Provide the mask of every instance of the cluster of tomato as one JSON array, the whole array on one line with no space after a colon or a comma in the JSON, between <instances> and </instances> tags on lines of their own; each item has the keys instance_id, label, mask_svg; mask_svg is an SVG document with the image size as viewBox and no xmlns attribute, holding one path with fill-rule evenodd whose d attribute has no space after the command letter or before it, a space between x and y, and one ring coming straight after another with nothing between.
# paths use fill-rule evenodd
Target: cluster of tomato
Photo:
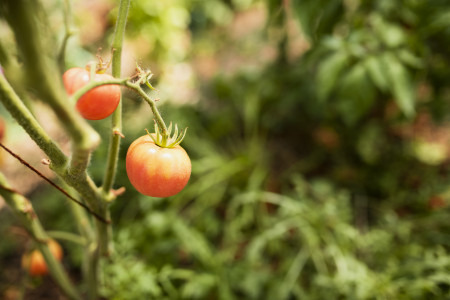
<instances>
[{"instance_id":1,"label":"cluster of tomato","mask_svg":"<svg viewBox=\"0 0 450 300\"><path fill-rule=\"evenodd\" d=\"M126 168L128 177L133 186L142 194L153 197L168 197L179 193L185 186L189 179L191 171L191 163L189 157L183 148L178 145L169 148L158 146L149 135L144 135L135 140L128 149L126 160ZM76 109L86 120L99 120L104 119L111 115L117 108L121 98L121 91L120 86L111 84L98 86L90 90L80 97L76 104ZM80 68L72 68L63 73L63 82L68 96L72 95L91 81L91 76L88 70ZM23 256L22 265L33 276L40 276L48 274L47 266L41 252L34 250L29 254ZM57 260L61 260L63 252L61 246L51 239L48 244L51 252ZM96 74L93 80L98 81L110 80L114 77L107 74ZM0 119L0 139L3 134L2 124Z\"/></svg>"},{"instance_id":2,"label":"cluster of tomato","mask_svg":"<svg viewBox=\"0 0 450 300\"><path fill-rule=\"evenodd\" d=\"M191 165L189 157L181 146L177 145L171 148L161 147L157 145L149 135L143 135L132 143L128 150L126 160L126 168L129 180L136 189L141 193L148 196L157 197L168 197L176 194L180 192L188 182L191 171ZM83 117L89 120L98 120L106 118L114 112L120 102L121 92L119 85L104 85L93 88L80 97L76 104L76 108ZM71 68L64 73L63 78L63 83L68 94L72 95L78 90L90 82L90 71L80 68ZM94 80L97 81L113 79L113 77L107 74L96 74Z\"/></svg>"}]
</instances>

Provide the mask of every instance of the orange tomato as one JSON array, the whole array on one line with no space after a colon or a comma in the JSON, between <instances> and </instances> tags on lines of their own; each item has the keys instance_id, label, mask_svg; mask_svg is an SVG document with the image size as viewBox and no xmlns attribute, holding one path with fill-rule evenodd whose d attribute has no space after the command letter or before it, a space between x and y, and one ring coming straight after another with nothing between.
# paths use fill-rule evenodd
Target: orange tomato
<instances>
[{"instance_id":1,"label":"orange tomato","mask_svg":"<svg viewBox=\"0 0 450 300\"><path fill-rule=\"evenodd\" d=\"M133 186L142 194L153 197L168 197L179 193L185 186L190 178L191 170L191 162L189 157L184 149L178 145L172 148L164 148L156 145L149 135L144 135L133 142L129 147L126 158L126 168L128 177Z\"/></svg>"},{"instance_id":2,"label":"orange tomato","mask_svg":"<svg viewBox=\"0 0 450 300\"><path fill-rule=\"evenodd\" d=\"M36 249L29 254L22 256L22 267L27 270L31 276L42 276L48 274L48 269L44 258L41 252ZM60 262L63 256L63 251L61 246L57 242L53 240L49 240L48 244L50 251L55 258Z\"/></svg>"}]
</instances>

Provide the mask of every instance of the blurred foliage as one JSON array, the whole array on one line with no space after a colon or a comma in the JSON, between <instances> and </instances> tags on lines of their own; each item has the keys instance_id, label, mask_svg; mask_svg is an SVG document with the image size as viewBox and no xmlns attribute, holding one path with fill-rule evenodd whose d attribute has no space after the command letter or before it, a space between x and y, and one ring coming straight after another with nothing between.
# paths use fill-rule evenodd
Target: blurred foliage
<instances>
[{"instance_id":1,"label":"blurred foliage","mask_svg":"<svg viewBox=\"0 0 450 300\"><path fill-rule=\"evenodd\" d=\"M153 125L145 104L128 94L124 102L124 139L116 186L126 186L127 192L112 205L117 253L104 267L102 294L109 299L444 299L450 298L450 227L449 223L450 95L448 84L450 76L450 4L444 0L355 0L341 1L293 0L289 1L261 0L157 1L137 0L132 2L128 27L128 43L141 64L157 69L156 86L159 90L164 118L190 128L183 145L192 158L193 168L192 178L184 191L169 199L151 199L138 194L129 183L124 168L126 150L130 143ZM107 149L104 144L94 155L89 172L100 181ZM94 122L99 132L106 132L108 123ZM111 31L107 29L98 44L107 44ZM49 226L59 226L58 214L52 215ZM68 52L83 53L87 50L75 47ZM175 93L184 89L192 91L181 96ZM80 57L69 53L68 58Z\"/></svg>"}]
</instances>

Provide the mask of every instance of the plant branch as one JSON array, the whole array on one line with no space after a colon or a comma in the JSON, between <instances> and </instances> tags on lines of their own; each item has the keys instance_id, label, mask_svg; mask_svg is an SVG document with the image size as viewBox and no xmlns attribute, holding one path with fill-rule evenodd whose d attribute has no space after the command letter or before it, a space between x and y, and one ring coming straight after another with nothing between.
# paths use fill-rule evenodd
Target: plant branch
<instances>
[{"instance_id":1,"label":"plant branch","mask_svg":"<svg viewBox=\"0 0 450 300\"><path fill-rule=\"evenodd\" d=\"M116 172L121 137L114 132L122 132L122 98L118 106L112 116L111 129L107 162L105 175L103 181L102 189L104 194L109 195L112 188ZM121 76L121 61L123 41L130 2L130 0L120 0L119 9L112 45L113 52L112 61L112 73L113 77L120 78Z\"/></svg>"},{"instance_id":2,"label":"plant branch","mask_svg":"<svg viewBox=\"0 0 450 300\"><path fill-rule=\"evenodd\" d=\"M52 238L54 239L63 240L83 246L85 246L87 243L86 239L83 237L73 233L64 231L47 231L47 235Z\"/></svg>"},{"instance_id":3,"label":"plant branch","mask_svg":"<svg viewBox=\"0 0 450 300\"><path fill-rule=\"evenodd\" d=\"M71 105L67 105L67 96L62 86L60 73L54 59L54 47L51 42L53 40L45 34L48 27L48 21L45 17L45 13L42 12L42 8L37 1L15 0L5 0L3 6L5 12L4 14L14 33L19 51L23 60L23 66L27 76L28 84L38 96L49 104L62 122L63 127L69 134L73 141L72 145L73 153L82 152L90 152L100 143L100 137L76 111ZM75 157L84 157L84 155L75 155Z\"/></svg>"},{"instance_id":4,"label":"plant branch","mask_svg":"<svg viewBox=\"0 0 450 300\"><path fill-rule=\"evenodd\" d=\"M111 79L99 81L94 81L90 82L78 90L73 94L71 98L71 102L76 103L80 97L90 90L96 87L104 85L120 85L124 86L133 90L143 98L149 105L151 109L157 123L162 132L162 135L168 136L168 130L166 125L156 105L156 101L149 96L142 88L140 85L141 81L133 82L131 78L118 79L114 78L115 79ZM145 74L141 75L145 77Z\"/></svg>"},{"instance_id":5,"label":"plant branch","mask_svg":"<svg viewBox=\"0 0 450 300\"><path fill-rule=\"evenodd\" d=\"M51 160L50 167L54 170L62 170L66 167L68 160L66 156L47 134L34 117L15 92L4 76L0 76L0 100L10 113L25 130L28 134L37 144Z\"/></svg>"},{"instance_id":6,"label":"plant branch","mask_svg":"<svg viewBox=\"0 0 450 300\"><path fill-rule=\"evenodd\" d=\"M67 192L52 181L39 171L32 166L18 155L12 151L0 142L0 147L4 149L6 151L12 156L18 160L25 166L31 170L44 180L63 194L69 199L76 203L77 204L82 207L95 217L98 220L107 224L111 223L111 221L109 220L104 219L96 213L91 210L90 208L80 201L79 201L72 196Z\"/></svg>"},{"instance_id":7,"label":"plant branch","mask_svg":"<svg viewBox=\"0 0 450 300\"><path fill-rule=\"evenodd\" d=\"M71 5L70 0L64 0L64 10L63 8L64 26L65 32L61 45L58 55L58 63L61 73L64 72L65 68L65 57L66 49L69 38L73 35L73 31L71 29L72 18Z\"/></svg>"},{"instance_id":8,"label":"plant branch","mask_svg":"<svg viewBox=\"0 0 450 300\"><path fill-rule=\"evenodd\" d=\"M59 118L64 128L72 139L72 156L70 162L71 167L64 170L55 170L68 184L77 190L92 210L99 212L102 208L101 196L93 182L82 169L86 167L91 153L100 142L100 137L76 111L72 105L68 105L67 96L62 86L58 70L53 55L49 52L53 51L51 39L46 36L45 25L49 24L38 2L21 0L8 0L3 2L2 7L7 20L12 28L16 38L17 45L22 57L24 70L27 74L28 84L39 97L48 103ZM40 144L37 140L40 136L34 136L35 141ZM53 161L54 157L48 157Z\"/></svg>"},{"instance_id":9,"label":"plant branch","mask_svg":"<svg viewBox=\"0 0 450 300\"><path fill-rule=\"evenodd\" d=\"M96 188L91 179L87 177L86 171L75 177L67 169L68 159L61 150L52 140L40 125L18 96L14 91L4 76L0 76L0 100L6 108L50 159L50 168L54 171L70 185L76 189L88 203L91 209L97 212L100 203L97 200L99 196Z\"/></svg>"},{"instance_id":10,"label":"plant branch","mask_svg":"<svg viewBox=\"0 0 450 300\"><path fill-rule=\"evenodd\" d=\"M0 175L0 194L11 208L14 213L21 221L33 238L37 243L39 249L43 255L49 270L51 274L64 293L71 299L76 300L80 300L82 299L78 292L70 281L60 262L53 256L47 244L48 237L34 211L31 202L23 196L11 188L7 183L5 178L1 172Z\"/></svg>"}]
</instances>

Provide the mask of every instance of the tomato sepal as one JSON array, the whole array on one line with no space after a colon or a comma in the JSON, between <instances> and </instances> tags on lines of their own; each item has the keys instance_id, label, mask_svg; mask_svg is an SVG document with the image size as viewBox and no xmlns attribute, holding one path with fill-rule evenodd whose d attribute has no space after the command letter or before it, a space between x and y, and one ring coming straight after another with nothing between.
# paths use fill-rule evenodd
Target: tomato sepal
<instances>
[{"instance_id":1,"label":"tomato sepal","mask_svg":"<svg viewBox=\"0 0 450 300\"><path fill-rule=\"evenodd\" d=\"M147 133L156 145L163 148L173 148L181 144L185 137L187 131L187 127L179 132L178 126L176 123L174 127L174 132L172 136L172 131L173 127L171 122L167 130L166 134L162 133L156 121L154 127L156 132L152 133L145 129Z\"/></svg>"}]
</instances>

